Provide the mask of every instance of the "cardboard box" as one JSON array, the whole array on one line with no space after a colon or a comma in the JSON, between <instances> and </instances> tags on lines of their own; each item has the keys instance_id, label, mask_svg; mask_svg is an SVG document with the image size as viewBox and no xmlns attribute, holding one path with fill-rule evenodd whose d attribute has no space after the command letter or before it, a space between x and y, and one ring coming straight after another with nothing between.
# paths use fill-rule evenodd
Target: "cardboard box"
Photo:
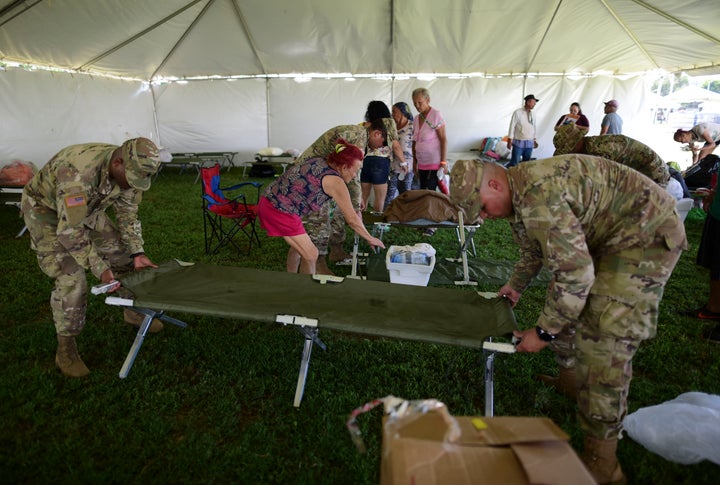
<instances>
[{"instance_id":1,"label":"cardboard box","mask_svg":"<svg viewBox=\"0 0 720 485\"><path fill-rule=\"evenodd\" d=\"M549 419L530 417L456 417L462 434L456 443L443 442L449 425L438 412L429 412L405 421L401 419L389 426L384 419L381 472L381 485L401 485L450 484L454 485L487 484L565 484L570 485L595 484L594 480L568 442L569 437ZM473 424L473 420L479 420L478 425L480 429Z\"/></svg>"}]
</instances>

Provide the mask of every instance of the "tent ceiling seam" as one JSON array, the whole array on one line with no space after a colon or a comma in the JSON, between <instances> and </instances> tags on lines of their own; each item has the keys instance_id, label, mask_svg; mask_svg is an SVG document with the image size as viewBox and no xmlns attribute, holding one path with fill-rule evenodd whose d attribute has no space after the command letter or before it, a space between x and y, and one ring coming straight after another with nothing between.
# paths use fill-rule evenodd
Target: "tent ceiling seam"
<instances>
[{"instance_id":1,"label":"tent ceiling seam","mask_svg":"<svg viewBox=\"0 0 720 485\"><path fill-rule=\"evenodd\" d=\"M615 11L608 4L606 0L599 0L605 7L615 20L621 27L630 38L637 47L640 50L656 69L659 69L660 67L659 63L654 59L637 38L629 27L623 22Z\"/></svg>"},{"instance_id":2,"label":"tent ceiling seam","mask_svg":"<svg viewBox=\"0 0 720 485\"><path fill-rule=\"evenodd\" d=\"M670 21L716 44L720 44L720 39L717 38L686 23L667 13L647 4L644 0L631 0L635 3Z\"/></svg>"},{"instance_id":3,"label":"tent ceiling seam","mask_svg":"<svg viewBox=\"0 0 720 485\"><path fill-rule=\"evenodd\" d=\"M241 24L243 30L249 42L254 55L261 67L263 74L267 74L267 70L261 57L255 41L249 29L249 26L243 14L241 9L236 0L230 0L233 6L237 16Z\"/></svg>"},{"instance_id":4,"label":"tent ceiling seam","mask_svg":"<svg viewBox=\"0 0 720 485\"><path fill-rule=\"evenodd\" d=\"M164 18L130 38L106 51L77 68L78 72L84 69L88 66L92 65L138 39L139 38L159 27L169 20L183 12L203 0L192 0L190 3L174 12L170 15Z\"/></svg>"},{"instance_id":5,"label":"tent ceiling seam","mask_svg":"<svg viewBox=\"0 0 720 485\"><path fill-rule=\"evenodd\" d=\"M395 0L390 0L390 26L389 24L390 32L390 73L395 73L395 17Z\"/></svg>"},{"instance_id":6,"label":"tent ceiling seam","mask_svg":"<svg viewBox=\"0 0 720 485\"><path fill-rule=\"evenodd\" d=\"M162 61L151 75L150 79L156 78L157 74L164 66L177 49L183 42L197 23L204 15L215 0L209 0L198 15L183 33L167 54ZM183 11L192 6L201 0L195 0L182 9Z\"/></svg>"},{"instance_id":7,"label":"tent ceiling seam","mask_svg":"<svg viewBox=\"0 0 720 485\"><path fill-rule=\"evenodd\" d=\"M526 74L530 71L541 48L553 24L557 14L564 0L559 0L553 13L539 42L532 57L525 70Z\"/></svg>"},{"instance_id":8,"label":"tent ceiling seam","mask_svg":"<svg viewBox=\"0 0 720 485\"><path fill-rule=\"evenodd\" d=\"M0 27L4 26L7 23L28 11L30 9L43 1L44 0L37 0L34 4L27 6L23 9L14 15L13 15L6 20L0 23ZM16 7L27 2L26 0L15 0L15 1L3 8L0 12L0 19Z\"/></svg>"}]
</instances>

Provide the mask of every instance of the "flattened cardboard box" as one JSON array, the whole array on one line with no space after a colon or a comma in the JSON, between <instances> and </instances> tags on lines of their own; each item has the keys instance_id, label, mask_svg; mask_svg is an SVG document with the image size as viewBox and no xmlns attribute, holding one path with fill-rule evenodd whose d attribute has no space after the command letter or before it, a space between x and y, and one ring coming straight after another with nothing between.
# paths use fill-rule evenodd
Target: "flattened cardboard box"
<instances>
[{"instance_id":1,"label":"flattened cardboard box","mask_svg":"<svg viewBox=\"0 0 720 485\"><path fill-rule=\"evenodd\" d=\"M398 427L383 426L383 451L381 467L381 485L407 485L444 484L460 485L481 483L486 484L518 485L535 484L579 485L596 483L568 442L569 437L549 419L533 417L494 417L490 418L456 417L461 431L461 438L455 443L443 443L448 426L441 416L434 412L429 412L407 423L398 422ZM477 429L473 422L475 418L479 420L484 429Z\"/></svg>"}]
</instances>

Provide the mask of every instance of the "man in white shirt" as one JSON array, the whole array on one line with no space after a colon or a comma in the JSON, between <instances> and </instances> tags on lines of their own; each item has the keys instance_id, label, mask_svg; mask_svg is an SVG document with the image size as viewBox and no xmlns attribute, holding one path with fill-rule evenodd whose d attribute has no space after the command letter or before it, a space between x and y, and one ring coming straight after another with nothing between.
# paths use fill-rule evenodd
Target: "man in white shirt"
<instances>
[{"instance_id":1,"label":"man in white shirt","mask_svg":"<svg viewBox=\"0 0 720 485\"><path fill-rule=\"evenodd\" d=\"M524 98L524 106L516 110L513 114L510 122L508 134L508 146L512 146L512 152L510 161L507 166L510 167L517 165L520 161L527 161L531 159L533 149L537 148L535 120L532 111L536 104L539 100L532 93Z\"/></svg>"}]
</instances>

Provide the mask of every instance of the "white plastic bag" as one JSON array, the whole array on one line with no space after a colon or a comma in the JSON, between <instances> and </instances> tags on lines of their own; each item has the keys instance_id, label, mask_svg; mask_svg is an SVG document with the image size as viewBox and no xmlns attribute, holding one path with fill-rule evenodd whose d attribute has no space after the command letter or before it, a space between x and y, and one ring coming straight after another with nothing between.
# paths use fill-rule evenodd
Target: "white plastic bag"
<instances>
[{"instance_id":1,"label":"white plastic bag","mask_svg":"<svg viewBox=\"0 0 720 485\"><path fill-rule=\"evenodd\" d=\"M706 459L720 466L720 396L697 392L690 392L681 395L674 399L658 405L642 408L628 415L623 421L624 428L629 436L649 450L670 461L682 464L690 464L697 463Z\"/></svg>"}]
</instances>

